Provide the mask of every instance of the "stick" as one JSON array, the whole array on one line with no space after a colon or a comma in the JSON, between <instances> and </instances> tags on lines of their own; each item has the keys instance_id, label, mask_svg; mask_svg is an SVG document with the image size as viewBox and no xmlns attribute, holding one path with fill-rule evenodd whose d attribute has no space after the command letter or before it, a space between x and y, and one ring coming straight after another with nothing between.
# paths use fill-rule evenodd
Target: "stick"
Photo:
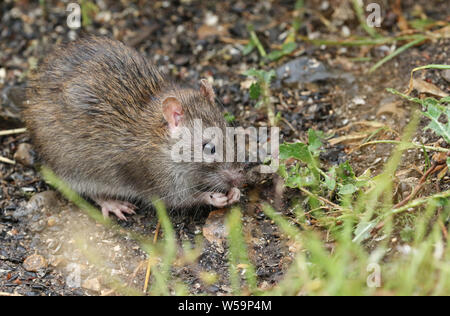
<instances>
[{"instance_id":1,"label":"stick","mask_svg":"<svg viewBox=\"0 0 450 316\"><path fill-rule=\"evenodd\" d=\"M26 132L26 128L20 128L16 129L6 130L0 131L0 136L4 136L9 135L22 133Z\"/></svg>"},{"instance_id":2,"label":"stick","mask_svg":"<svg viewBox=\"0 0 450 316\"><path fill-rule=\"evenodd\" d=\"M14 165L17 163L13 160L11 160L7 158L0 156L0 162L6 163Z\"/></svg>"},{"instance_id":3,"label":"stick","mask_svg":"<svg viewBox=\"0 0 450 316\"><path fill-rule=\"evenodd\" d=\"M151 261L149 257L148 261L146 274L144 286L144 293L146 293L148 288L149 279L151 274ZM157 238L159 233L160 225L161 227L160 221L158 221L155 232L153 242L153 244L156 244Z\"/></svg>"},{"instance_id":4,"label":"stick","mask_svg":"<svg viewBox=\"0 0 450 316\"><path fill-rule=\"evenodd\" d=\"M21 295L16 293L0 292L0 296L14 297L23 296Z\"/></svg>"}]
</instances>

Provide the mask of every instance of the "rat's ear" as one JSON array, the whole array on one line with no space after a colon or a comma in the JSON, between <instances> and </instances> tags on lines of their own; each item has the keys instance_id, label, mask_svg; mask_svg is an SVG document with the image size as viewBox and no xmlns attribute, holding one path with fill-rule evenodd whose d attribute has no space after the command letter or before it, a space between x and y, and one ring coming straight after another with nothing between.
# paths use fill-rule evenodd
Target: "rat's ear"
<instances>
[{"instance_id":1,"label":"rat's ear","mask_svg":"<svg viewBox=\"0 0 450 316\"><path fill-rule=\"evenodd\" d=\"M215 93L212 86L211 85L206 79L201 79L200 82L200 91L203 96L206 97L209 102L214 103L215 99Z\"/></svg>"},{"instance_id":2,"label":"rat's ear","mask_svg":"<svg viewBox=\"0 0 450 316\"><path fill-rule=\"evenodd\" d=\"M180 102L176 97L170 96L164 99L162 103L163 113L163 115L165 119L168 123L169 124L169 128L172 129L178 127L181 123L181 121L183 117L183 110Z\"/></svg>"}]
</instances>

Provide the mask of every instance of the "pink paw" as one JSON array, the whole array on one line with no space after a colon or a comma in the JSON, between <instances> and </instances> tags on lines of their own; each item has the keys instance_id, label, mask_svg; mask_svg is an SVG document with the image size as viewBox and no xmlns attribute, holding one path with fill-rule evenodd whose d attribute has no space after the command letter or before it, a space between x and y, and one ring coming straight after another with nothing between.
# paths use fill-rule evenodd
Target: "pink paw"
<instances>
[{"instance_id":1,"label":"pink paw","mask_svg":"<svg viewBox=\"0 0 450 316\"><path fill-rule=\"evenodd\" d=\"M100 205L102 212L102 213L105 218L109 217L109 214L112 213L116 215L119 219L126 221L127 219L125 215L126 214L130 215L134 215L135 213L136 206L130 203L125 201L111 200L96 200L96 202Z\"/></svg>"},{"instance_id":2,"label":"pink paw","mask_svg":"<svg viewBox=\"0 0 450 316\"><path fill-rule=\"evenodd\" d=\"M218 208L222 208L228 205L230 205L238 201L239 201L240 197L241 194L239 189L237 188L232 188L227 194L215 192L207 192L203 193L203 198L205 203L213 206Z\"/></svg>"},{"instance_id":3,"label":"pink paw","mask_svg":"<svg viewBox=\"0 0 450 316\"><path fill-rule=\"evenodd\" d=\"M234 204L240 200L241 194L240 190L238 188L234 187L229 191L227 195L228 199L228 205Z\"/></svg>"},{"instance_id":4,"label":"pink paw","mask_svg":"<svg viewBox=\"0 0 450 316\"><path fill-rule=\"evenodd\" d=\"M204 196L205 200L205 203L216 207L218 208L222 208L226 206L228 201L228 197L224 194L223 193L211 192L206 192Z\"/></svg>"}]
</instances>

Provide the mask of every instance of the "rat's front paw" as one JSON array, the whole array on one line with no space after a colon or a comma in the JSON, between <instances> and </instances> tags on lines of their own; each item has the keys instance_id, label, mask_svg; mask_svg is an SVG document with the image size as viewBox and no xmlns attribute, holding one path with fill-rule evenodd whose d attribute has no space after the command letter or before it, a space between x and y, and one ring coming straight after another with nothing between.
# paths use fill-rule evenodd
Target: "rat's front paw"
<instances>
[{"instance_id":1,"label":"rat's front paw","mask_svg":"<svg viewBox=\"0 0 450 316\"><path fill-rule=\"evenodd\" d=\"M241 193L239 189L235 187L234 187L228 192L227 196L228 200L228 205L230 205L235 203L239 201L241 196Z\"/></svg>"},{"instance_id":2,"label":"rat's front paw","mask_svg":"<svg viewBox=\"0 0 450 316\"><path fill-rule=\"evenodd\" d=\"M228 198L225 194L221 193L213 192L205 192L203 197L206 204L208 204L218 208L222 208L225 207L228 203Z\"/></svg>"},{"instance_id":3,"label":"rat's front paw","mask_svg":"<svg viewBox=\"0 0 450 316\"><path fill-rule=\"evenodd\" d=\"M203 193L203 199L205 203L213 206L218 208L222 208L228 205L230 205L240 200L240 196L241 194L239 189L237 188L232 188L226 195L222 193L214 192L207 192Z\"/></svg>"},{"instance_id":4,"label":"rat's front paw","mask_svg":"<svg viewBox=\"0 0 450 316\"><path fill-rule=\"evenodd\" d=\"M100 205L102 212L102 213L105 218L109 217L110 212L111 213L115 214L118 218L125 221L127 220L125 214L131 215L135 214L135 211L134 211L136 207L132 204L128 202L124 201L112 200L96 200L96 202Z\"/></svg>"}]
</instances>

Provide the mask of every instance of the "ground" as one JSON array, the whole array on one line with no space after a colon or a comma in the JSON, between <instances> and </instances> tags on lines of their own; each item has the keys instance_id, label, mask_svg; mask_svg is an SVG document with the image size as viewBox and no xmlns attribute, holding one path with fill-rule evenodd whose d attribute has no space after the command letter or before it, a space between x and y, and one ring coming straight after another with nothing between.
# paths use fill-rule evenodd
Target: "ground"
<instances>
[{"instance_id":1,"label":"ground","mask_svg":"<svg viewBox=\"0 0 450 316\"><path fill-rule=\"evenodd\" d=\"M267 52L278 49L291 29L295 1L156 1L139 6L142 1L98 1L98 10L89 25L77 30L70 30L66 24L66 3L61 1L45 1L45 10L33 1L2 1L0 31L0 131L24 127L19 109L25 98L24 91L28 75L56 44L90 33L110 36L136 48L163 71L178 79L195 84L202 78L214 78L214 88L225 110L236 117L235 123L244 126L263 126L267 124L266 113L255 107L256 101L250 98L248 89L251 82L242 73L246 70L260 67L260 59L257 49L245 56L242 52L250 36L246 26L250 21ZM100 225L45 183L37 170L37 156L27 144L32 144L26 132L0 136L0 155L18 163L0 163L0 292L24 295L108 295L125 294L113 286L116 279L142 293L147 265L147 256L135 233L153 240L158 221L154 210L142 209L114 229ZM305 141L310 128L334 135L321 156L322 163L329 166L348 160L358 176L369 170L375 175L380 173L394 146L387 144L358 147L354 145L377 130L377 139L398 139L410 118L411 104L387 92L386 87L406 91L412 68L428 64L448 64L450 59L450 39L441 38L426 41L405 51L370 74L367 70L388 53L403 43L356 47L319 45L299 40L296 50L276 61L268 63L262 68L281 70L286 63L301 58L324 66L321 80L299 79L289 83L281 75L271 83L272 100L280 114L281 141ZM255 266L260 288L270 288L282 278L296 251L295 246L261 210L262 203L266 201L288 217L292 212L291 201L302 196L297 190L287 190L280 195L279 176L251 177L244 189L240 204L243 214L244 235L248 244L250 260ZM197 261L177 263L170 272L184 283L189 293L223 295L231 292L227 260L228 248L221 235L223 213L205 208L200 210L184 210L170 213L179 248L186 241L194 243L201 235L207 239L193 251L198 251ZM305 1L306 12L297 33L301 36L342 38L347 31L355 35L365 35L361 28L350 7L346 9L345 1L336 2L318 1ZM422 151L409 150L402 161L397 176L399 202L421 178L425 158ZM448 3L435 0L431 6L429 1L402 1L401 12L408 19L421 14L438 21L450 22ZM448 79L440 70L429 70L416 75L446 93L450 92ZM392 7L384 5L385 18L380 29L387 36L400 33L398 18ZM431 179L421 192L426 195L450 189L449 172L444 177ZM420 129L413 138L424 144L448 145L431 132ZM215 272L216 280L209 282L205 281L205 272ZM373 128L368 121L380 124ZM426 126L426 120L422 118L421 127ZM359 139L350 137L363 133Z\"/></svg>"}]
</instances>

